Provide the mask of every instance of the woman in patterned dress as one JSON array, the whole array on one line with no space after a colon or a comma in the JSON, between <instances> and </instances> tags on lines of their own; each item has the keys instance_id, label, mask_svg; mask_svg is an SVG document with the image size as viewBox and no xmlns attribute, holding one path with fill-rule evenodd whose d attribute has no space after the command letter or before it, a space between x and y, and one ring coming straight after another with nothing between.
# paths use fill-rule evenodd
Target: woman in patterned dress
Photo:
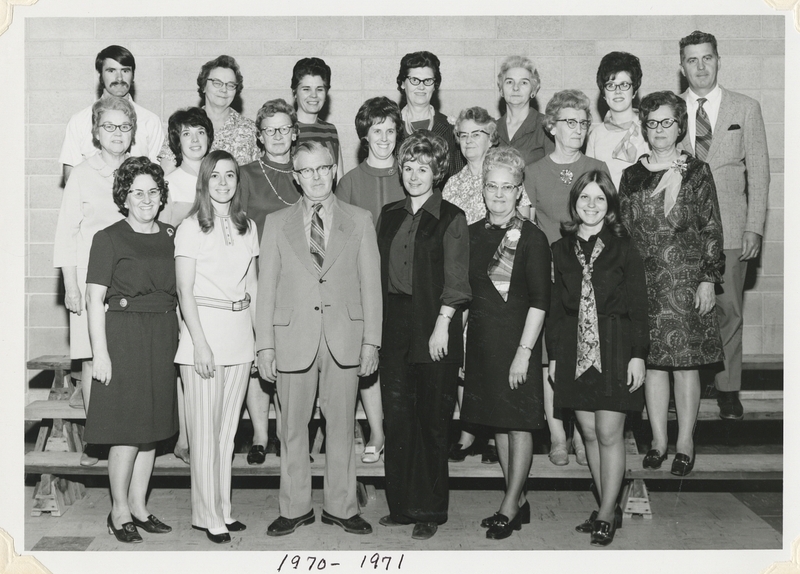
<instances>
[{"instance_id":1,"label":"woman in patterned dress","mask_svg":"<svg viewBox=\"0 0 800 574\"><path fill-rule=\"evenodd\" d=\"M643 460L644 468L659 468L667 456L667 418L670 393L669 374L673 374L678 424L677 451L671 467L672 474L683 476L690 473L695 463L693 433L699 407L701 390L698 367L722 361L723 353L716 313L714 285L720 282L724 263L722 227L714 182L710 168L707 164L677 149L677 141L686 134L687 114L685 101L669 91L651 93L641 101L640 116L652 152L624 171L620 186L620 195L623 219L645 264L649 302L650 350L647 359L645 395L653 436L652 447Z\"/></svg>"}]
</instances>

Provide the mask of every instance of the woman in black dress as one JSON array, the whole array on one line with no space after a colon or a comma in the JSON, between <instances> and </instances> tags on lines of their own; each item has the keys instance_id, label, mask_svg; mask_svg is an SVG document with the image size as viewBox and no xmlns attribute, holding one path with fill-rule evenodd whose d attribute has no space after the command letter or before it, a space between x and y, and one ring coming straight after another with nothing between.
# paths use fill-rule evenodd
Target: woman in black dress
<instances>
[{"instance_id":1,"label":"woman in black dress","mask_svg":"<svg viewBox=\"0 0 800 574\"><path fill-rule=\"evenodd\" d=\"M108 464L112 509L107 520L108 531L122 542L142 542L137 526L150 533L166 533L172 530L146 509L146 495L155 459L155 443L173 436L178 430L174 358L177 349L176 282L174 264L174 227L154 220L167 199L167 187L160 167L144 156L126 159L116 172L113 190L114 201L126 218L97 233L92 244L88 266L86 295L90 337L93 355L93 390L86 421L86 440L92 444L110 444Z\"/></svg>"},{"instance_id":2,"label":"woman in black dress","mask_svg":"<svg viewBox=\"0 0 800 574\"><path fill-rule=\"evenodd\" d=\"M507 487L499 512L483 521L481 525L488 528L487 539L504 539L530 521L530 507L523 490L531 466L533 441L531 431L544 425L541 333L550 296L550 252L545 234L532 223L522 218L515 208L523 192L521 187L525 164L520 153L510 146L489 150L483 163L483 194L487 209L487 217L469 226L470 262L469 276L473 297L469 312L463 407L461 417L464 421L494 427L497 450Z\"/></svg>"},{"instance_id":3,"label":"woman in black dress","mask_svg":"<svg viewBox=\"0 0 800 574\"><path fill-rule=\"evenodd\" d=\"M571 189L568 207L571 220L562 223L563 238L552 244L554 283L547 332L550 377L554 382L554 403L556 407L574 409L584 438L589 465L600 502L600 509L592 512L590 518L575 529L581 532L591 533L591 544L607 546L622 523L622 513L617 500L625 470L626 460L623 433L626 411L641 411L643 404L641 387L645 376L645 358L649 341L647 297L644 268L640 257L620 222L618 197L610 176L605 171L591 170L579 177Z\"/></svg>"}]
</instances>

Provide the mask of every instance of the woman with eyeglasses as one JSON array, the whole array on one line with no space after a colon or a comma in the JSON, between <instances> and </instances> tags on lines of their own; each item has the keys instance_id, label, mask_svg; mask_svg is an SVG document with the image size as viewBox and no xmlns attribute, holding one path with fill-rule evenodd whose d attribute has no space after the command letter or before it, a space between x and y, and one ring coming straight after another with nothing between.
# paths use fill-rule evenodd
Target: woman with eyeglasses
<instances>
[{"instance_id":1,"label":"woman with eyeglasses","mask_svg":"<svg viewBox=\"0 0 800 574\"><path fill-rule=\"evenodd\" d=\"M85 300L86 278L90 248L95 234L123 217L113 199L114 173L128 156L128 151L133 143L137 124L136 115L132 105L125 98L107 97L96 101L92 108L92 131L93 141L98 153L88 158L73 169L64 191L54 239L53 266L61 269L65 292L64 304L69 313L70 358L82 362L81 386L84 406L87 411L90 403L92 372L92 349L90 343ZM84 452L81 458L81 465L95 465L99 459Z\"/></svg>"},{"instance_id":2,"label":"woman with eyeglasses","mask_svg":"<svg viewBox=\"0 0 800 574\"><path fill-rule=\"evenodd\" d=\"M255 222L260 245L266 215L296 203L301 196L292 176L291 150L297 137L297 116L293 107L281 98L264 102L256 115L256 124L258 128L257 145L264 153L259 159L240 168L239 192L241 196L241 207L249 219ZM254 432L252 444L247 456L248 465L264 464L270 441L274 446L276 454L280 455L280 444L277 438L268 435L270 395L275 396L275 386L254 375L249 382L246 402ZM274 403L278 424L280 415L277 398Z\"/></svg>"},{"instance_id":3,"label":"woman with eyeglasses","mask_svg":"<svg viewBox=\"0 0 800 574\"><path fill-rule=\"evenodd\" d=\"M448 162L440 185L444 185L449 177L459 172L465 164L453 135L453 121L443 114L435 110L431 102L434 94L441 84L440 62L437 56L427 51L420 51L405 54L401 60L396 86L401 93L401 114L406 135L422 129L430 131L444 139L448 146Z\"/></svg>"},{"instance_id":4,"label":"woman with eyeglasses","mask_svg":"<svg viewBox=\"0 0 800 574\"><path fill-rule=\"evenodd\" d=\"M344 172L342 153L337 129L334 124L322 120L320 116L327 101L327 97L331 86L331 68L320 58L312 57L302 59L296 62L292 72L291 89L294 96L297 113L297 139L298 143L305 141L317 141L323 144L328 148L336 162L337 168L336 174L339 178Z\"/></svg>"},{"instance_id":5,"label":"woman with eyeglasses","mask_svg":"<svg viewBox=\"0 0 800 574\"><path fill-rule=\"evenodd\" d=\"M589 134L586 151L588 156L605 162L609 169L613 183L618 189L622 171L635 163L640 156L650 151L643 134L638 112L633 106L642 80L642 72L639 60L636 56L625 52L611 52L603 57L597 70L596 81L608 110L601 124L594 125Z\"/></svg>"},{"instance_id":6,"label":"woman with eyeglasses","mask_svg":"<svg viewBox=\"0 0 800 574\"><path fill-rule=\"evenodd\" d=\"M244 531L245 525L232 517L231 494L231 469L235 435L250 376L250 369L254 356L254 318L256 283L256 258L259 254L256 226L241 209L241 197L238 192L239 168L232 155L221 149L208 154L201 164L195 202L188 216L177 230L175 241L175 267L182 320L180 341L175 358L184 385L185 409L191 456L192 527L205 532L210 541L218 544L231 542L230 532Z\"/></svg>"},{"instance_id":7,"label":"woman with eyeglasses","mask_svg":"<svg viewBox=\"0 0 800 574\"><path fill-rule=\"evenodd\" d=\"M586 172L597 169L608 173L608 168L604 162L588 157L580 151L591 123L590 102L587 96L579 90L565 90L556 93L547 104L545 115L545 128L554 139L555 147L553 152L532 165L525 168L525 188L530 198L536 220L551 244L561 238L560 222L569 218L568 205L569 191L576 180ZM563 466L569 463L567 438L563 420L563 413L553 409L553 388L551 382L544 381L544 402L551 442L549 458L554 465ZM577 463L587 466L586 452L579 432L575 428L572 443Z\"/></svg>"},{"instance_id":8,"label":"woman with eyeglasses","mask_svg":"<svg viewBox=\"0 0 800 574\"><path fill-rule=\"evenodd\" d=\"M497 80L500 93L505 105L505 112L497 122L497 132L500 144L515 147L521 154L527 167L554 151L554 144L546 133L544 125L544 116L531 106L541 86L539 74L534 64L529 58L521 56L510 56L501 65Z\"/></svg>"},{"instance_id":9,"label":"woman with eyeglasses","mask_svg":"<svg viewBox=\"0 0 800 574\"><path fill-rule=\"evenodd\" d=\"M147 493L156 455L156 443L172 436L178 431L174 357L177 346L178 329L173 227L155 220L167 198L167 187L161 167L144 157L132 157L124 161L116 170L113 187L113 203L124 218L96 233L92 242L86 279L86 297L93 362L91 377L93 392L86 419L85 436L92 444L109 444L108 469L112 507L107 519L107 531L123 543L143 542L139 529L154 534L169 533L172 529L147 510ZM77 166L68 185L75 181L81 166Z\"/></svg>"},{"instance_id":10,"label":"woman with eyeglasses","mask_svg":"<svg viewBox=\"0 0 800 574\"><path fill-rule=\"evenodd\" d=\"M232 56L221 55L203 65L197 78L198 92L203 108L213 125L215 136L209 151L224 150L232 154L239 165L244 165L256 160L260 154L256 144L256 127L253 121L243 116L231 106L243 89L243 77L236 61ZM159 161L167 174L176 167L175 155L166 140L158 156Z\"/></svg>"},{"instance_id":11,"label":"woman with eyeglasses","mask_svg":"<svg viewBox=\"0 0 800 574\"><path fill-rule=\"evenodd\" d=\"M483 187L483 165L487 152L498 144L497 122L482 107L471 107L461 111L455 123L454 134L459 144L462 155L467 159L467 165L447 181L442 192L442 198L465 210L468 225L486 218L486 206ZM449 457L450 462L462 462L468 456L477 454L477 445L475 439L474 428L469 428L462 421L460 439L450 448ZM494 438L490 438L482 454L482 462L490 464L498 461ZM521 205L530 207L527 195L522 193ZM459 386L459 406L463 405L463 386Z\"/></svg>"},{"instance_id":12,"label":"woman with eyeglasses","mask_svg":"<svg viewBox=\"0 0 800 574\"><path fill-rule=\"evenodd\" d=\"M469 279L473 297L469 310L463 407L460 419L470 423L483 425L493 429L500 463L506 483L506 491L498 512L481 522L489 539L504 539L530 521L530 506L526 499L524 488L531 467L533 451L532 430L544 426L542 355L541 335L550 295L550 250L545 234L517 212L525 163L515 148L503 146L489 150L483 163L482 180L487 216L469 226L470 246Z\"/></svg>"},{"instance_id":13,"label":"woman with eyeglasses","mask_svg":"<svg viewBox=\"0 0 800 574\"><path fill-rule=\"evenodd\" d=\"M667 425L671 373L673 378L678 423L677 452L671 466L671 473L683 477L692 471L695 460L693 434L700 402L701 387L698 367L722 361L723 353L715 306L715 284L721 282L724 261L722 228L714 180L707 164L677 149L677 143L687 132L687 110L685 101L670 91L650 93L642 100L639 113L652 152L624 171L620 185L620 194L622 218L645 264L649 304L650 348L646 363L645 397L653 438L651 446L643 461L644 468L660 468L667 455L668 440Z\"/></svg>"}]
</instances>

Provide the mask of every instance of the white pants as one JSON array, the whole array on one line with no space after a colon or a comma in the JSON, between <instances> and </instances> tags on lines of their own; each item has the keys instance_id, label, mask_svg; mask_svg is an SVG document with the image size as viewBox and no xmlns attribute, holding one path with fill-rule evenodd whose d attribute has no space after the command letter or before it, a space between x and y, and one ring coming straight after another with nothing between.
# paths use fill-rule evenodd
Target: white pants
<instances>
[{"instance_id":1,"label":"white pants","mask_svg":"<svg viewBox=\"0 0 800 574\"><path fill-rule=\"evenodd\" d=\"M235 522L231 515L231 473L234 439L250 375L251 363L226 366L216 365L214 379L204 379L199 376L192 365L180 365L180 373L184 384L185 412L190 451L191 473L192 525L205 528L216 535L227 531L226 524Z\"/></svg>"}]
</instances>

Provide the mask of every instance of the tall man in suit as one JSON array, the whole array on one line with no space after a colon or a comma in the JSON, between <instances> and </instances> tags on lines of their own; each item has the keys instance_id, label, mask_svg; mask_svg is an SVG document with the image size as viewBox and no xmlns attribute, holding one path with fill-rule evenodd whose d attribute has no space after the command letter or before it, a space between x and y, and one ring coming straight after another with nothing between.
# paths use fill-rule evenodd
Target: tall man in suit
<instances>
[{"instance_id":1,"label":"tall man in suit","mask_svg":"<svg viewBox=\"0 0 800 574\"><path fill-rule=\"evenodd\" d=\"M312 140L297 145L293 157L294 177L305 195L294 205L266 216L261 246L256 319L257 364L261 377L276 382L282 417L278 431L281 442L280 516L269 526L267 535L278 536L293 533L298 526L315 522L311 499L311 475L308 451L308 424L313 412L317 387L321 410L326 422L326 454L323 523L338 525L351 534L371 534L372 527L358 515L355 466L354 419L358 376L368 376L377 369L382 323L380 261L374 226L370 212L339 201L332 193L337 164L327 147Z\"/></svg>"},{"instance_id":2,"label":"tall man in suit","mask_svg":"<svg viewBox=\"0 0 800 574\"><path fill-rule=\"evenodd\" d=\"M743 409L737 393L741 389L743 308L743 291L747 262L758 257L762 242L770 177L766 134L759 103L750 97L724 89L716 81L721 64L716 39L712 34L695 31L680 40L680 68L690 87L682 95L688 107L688 132L681 144L683 148L710 165L716 186L723 227L726 262L721 291L717 293L716 306L725 355L724 370L716 375L715 385L719 393L720 418L742 419Z\"/></svg>"}]
</instances>

